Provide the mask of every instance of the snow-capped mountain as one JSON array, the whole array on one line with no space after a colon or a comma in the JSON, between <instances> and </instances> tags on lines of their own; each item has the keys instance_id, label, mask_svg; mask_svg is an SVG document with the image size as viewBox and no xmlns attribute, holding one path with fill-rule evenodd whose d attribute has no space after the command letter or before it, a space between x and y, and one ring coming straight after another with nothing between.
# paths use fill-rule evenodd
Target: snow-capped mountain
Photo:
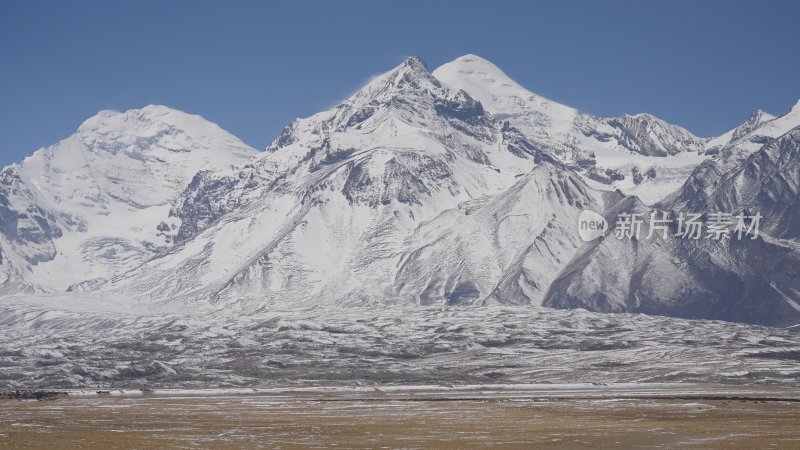
<instances>
[{"instance_id":1,"label":"snow-capped mountain","mask_svg":"<svg viewBox=\"0 0 800 450\"><path fill-rule=\"evenodd\" d=\"M640 114L609 118L595 117L532 93L511 79L492 63L475 55L466 55L436 69L433 74L446 85L462 89L481 102L483 106L499 120L505 120L518 129L535 145L572 167L593 185L601 189L620 189L624 192L640 196L645 202L654 203L678 188L695 166L705 159L703 152L706 139L698 138L688 131L649 114Z\"/></svg>"},{"instance_id":2,"label":"snow-capped mountain","mask_svg":"<svg viewBox=\"0 0 800 450\"><path fill-rule=\"evenodd\" d=\"M217 173L200 172L172 210L180 245L112 283L107 288L159 298L235 298L260 296L294 302L408 301L418 303L470 303L490 295L501 280L533 286L530 299L540 300L548 283L579 244L568 232L583 207L602 208L603 194L592 190L562 163L534 147L520 131L488 114L469 94L444 87L418 58L412 58L375 80L332 109L292 123L265 152L243 166ZM548 263L548 269L531 274L527 267L533 259L552 252L559 256ZM503 277L509 266L514 268L516 278Z\"/></svg>"},{"instance_id":3,"label":"snow-capped mountain","mask_svg":"<svg viewBox=\"0 0 800 450\"><path fill-rule=\"evenodd\" d=\"M162 234L169 230L161 222L167 219L171 204L185 189L188 182L201 168L218 169L252 158L258 153L230 134L199 116L190 115L161 106L150 106L125 112L103 111L83 123L75 134L52 146L40 150L20 163L3 168L0 196L4 226L0 241L2 255L3 289L7 292L23 290L65 290L73 284L94 278L102 278L129 269L151 257L167 244Z\"/></svg>"},{"instance_id":4,"label":"snow-capped mountain","mask_svg":"<svg viewBox=\"0 0 800 450\"><path fill-rule=\"evenodd\" d=\"M768 144L785 135L800 126L800 100L788 112L776 117L758 110L744 124L717 138L711 139L707 144L707 152L712 156L695 168L682 187L667 198L663 203L674 207L691 207L697 209L702 209L708 206L706 200L713 195L727 175L736 173L746 165L749 157ZM748 185L742 189L751 189Z\"/></svg>"},{"instance_id":5,"label":"snow-capped mountain","mask_svg":"<svg viewBox=\"0 0 800 450\"><path fill-rule=\"evenodd\" d=\"M763 125L777 118L776 117L760 109L755 112L741 125L719 136L708 140L705 145L705 152L711 154L715 154L735 143L741 142ZM758 144L757 139L753 143Z\"/></svg>"},{"instance_id":6,"label":"snow-capped mountain","mask_svg":"<svg viewBox=\"0 0 800 450\"><path fill-rule=\"evenodd\" d=\"M647 156L666 156L686 152L699 152L705 140L697 137L681 127L670 124L649 114L628 115L614 118L597 118L530 92L511 79L492 63L476 55L466 55L436 69L433 74L445 84L456 89L462 89L478 100L499 120L507 120L533 140L553 145L551 152L567 162L574 162L594 158L592 151L612 148L624 153L636 153Z\"/></svg>"},{"instance_id":7,"label":"snow-capped mountain","mask_svg":"<svg viewBox=\"0 0 800 450\"><path fill-rule=\"evenodd\" d=\"M757 152L748 158L741 169L727 174L724 180L708 201L709 209L735 211L757 211L764 216L764 229L773 237L800 239L800 125L775 140L765 145Z\"/></svg>"},{"instance_id":8,"label":"snow-capped mountain","mask_svg":"<svg viewBox=\"0 0 800 450\"><path fill-rule=\"evenodd\" d=\"M762 216L759 227L762 236L757 239L692 240L676 237L677 227L674 222L666 234L655 233L651 239L619 240L612 237L585 246L574 258L552 286L545 303L550 306L606 311L642 312L693 318L699 317L773 325L794 325L800 321L800 260L797 243L800 227L798 200L800 196L800 124L775 139L771 136L783 131L793 121L796 107L780 118L763 121L761 126L750 126L764 114L759 113L737 130L746 131L730 133L718 156L703 163L671 198L658 206L674 220L680 212L708 214L719 212ZM619 213L639 213L646 217L655 211L630 197L606 213L612 230ZM766 141L757 152L747 155L755 141ZM645 224L641 234L649 236L649 224Z\"/></svg>"},{"instance_id":9,"label":"snow-capped mountain","mask_svg":"<svg viewBox=\"0 0 800 450\"><path fill-rule=\"evenodd\" d=\"M546 119L531 139L531 121L515 127L512 114L500 113L502 120L483 108L483 103L429 73L421 60L413 58L375 80L336 107L289 125L264 153L243 166L219 172L200 172L172 210L179 246L102 288L154 298L211 298L218 302L247 298L281 299L288 304L395 301L427 304L519 303L588 308L604 311L636 311L691 317L707 317L775 324L796 320L792 307L779 293L759 301L748 294L734 301L729 298L746 286L765 287L794 269L797 258L793 252L761 240L726 247L707 243L698 246L672 237L631 247L609 241L586 247L574 231L581 210L649 211L640 201L598 187L574 161L541 143L557 134ZM648 115L618 121L620 129L646 129L648 120L658 123L674 137L694 142L680 153L699 152L702 142ZM535 96L526 99L538 108L531 118L571 111ZM743 269L766 254L778 262ZM606 150L627 156L637 152L614 147ZM573 113L597 124L612 122ZM707 274L728 274L724 282ZM506 99L496 103L515 105L519 102ZM582 139L594 139L598 134L584 133ZM791 283L776 285L791 292ZM673 158L639 155L635 158Z\"/></svg>"},{"instance_id":10,"label":"snow-capped mountain","mask_svg":"<svg viewBox=\"0 0 800 450\"><path fill-rule=\"evenodd\" d=\"M780 137L767 143L758 151L735 164L731 170L723 171L716 167L703 172L699 171L688 180L684 188L675 195L670 206L674 208L690 209L696 211L757 211L764 216L762 226L772 237L787 238L800 238L800 132L800 124ZM701 185L706 189L698 188L700 175L709 173L720 174L714 178L715 183ZM711 162L706 166L713 166Z\"/></svg>"},{"instance_id":11,"label":"snow-capped mountain","mask_svg":"<svg viewBox=\"0 0 800 450\"><path fill-rule=\"evenodd\" d=\"M261 154L204 119L157 106L120 113L104 112L86 122L75 135L3 171L0 195L2 267L6 276L5 291L48 290L96 291L101 297L176 304L216 303L301 305L379 304L446 305L527 304L621 312L627 311L783 325L800 321L794 297L800 288L795 281L800 259L792 244L777 239L796 239L797 153L797 107L777 118L760 112L724 136L705 140L649 114L596 118L527 91L486 60L468 54L431 72L419 58L409 58L329 110L292 122ZM685 241L668 235L648 242L606 240L583 243L577 232L578 216L586 209L606 214L613 230L615 213L651 211L649 206L681 188L657 207L672 211L698 205L741 209L762 208L777 219L767 223L764 238L731 243Z\"/></svg>"}]
</instances>

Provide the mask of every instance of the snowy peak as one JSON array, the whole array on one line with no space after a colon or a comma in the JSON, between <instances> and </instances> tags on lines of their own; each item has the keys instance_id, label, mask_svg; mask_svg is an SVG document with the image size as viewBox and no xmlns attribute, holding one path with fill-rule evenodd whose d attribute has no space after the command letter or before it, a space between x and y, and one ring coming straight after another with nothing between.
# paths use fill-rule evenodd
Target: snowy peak
<instances>
[{"instance_id":1,"label":"snowy peak","mask_svg":"<svg viewBox=\"0 0 800 450\"><path fill-rule=\"evenodd\" d=\"M606 119L606 123L617 130L616 137L621 146L631 151L648 156L672 156L685 151L692 151L696 152L700 150L704 141L680 126L674 125L650 114L641 113L634 115L626 115L621 117Z\"/></svg>"},{"instance_id":2,"label":"snowy peak","mask_svg":"<svg viewBox=\"0 0 800 450\"><path fill-rule=\"evenodd\" d=\"M213 123L198 115L193 115L161 105L150 105L140 109L133 109L123 112L105 110L86 120L78 129L77 133L92 150L102 150L114 153L126 150L133 146L146 151L161 148L177 152L190 151L199 148L207 150L217 147L220 159L228 158L227 153L233 153L233 159L253 157L256 152L240 140Z\"/></svg>"},{"instance_id":3,"label":"snowy peak","mask_svg":"<svg viewBox=\"0 0 800 450\"><path fill-rule=\"evenodd\" d=\"M798 99L798 101L794 104L790 110L792 112L800 112L800 99Z\"/></svg>"},{"instance_id":4,"label":"snowy peak","mask_svg":"<svg viewBox=\"0 0 800 450\"><path fill-rule=\"evenodd\" d=\"M267 154L292 144L302 137L318 141L316 145L320 145L334 133L342 133L348 130L370 130L379 124L394 120L409 122L409 116L424 116L424 110L432 105L432 98L445 95L441 84L431 75L423 61L417 57L410 57L398 66L387 72L374 78L353 94L333 108L303 119L298 119L284 129L267 149ZM267 159L265 154L261 159Z\"/></svg>"},{"instance_id":5,"label":"snowy peak","mask_svg":"<svg viewBox=\"0 0 800 450\"><path fill-rule=\"evenodd\" d=\"M644 123L651 124L651 126L656 125L666 130L668 130L673 134L677 136L682 136L694 140L699 140L701 139L682 127L667 122L660 118L648 113L639 113L632 115L626 115L622 117L632 120L635 120Z\"/></svg>"},{"instance_id":6,"label":"snowy peak","mask_svg":"<svg viewBox=\"0 0 800 450\"><path fill-rule=\"evenodd\" d=\"M44 287L51 290L96 290L109 297L166 302L238 302L243 299L283 304L411 302L421 304L525 303L707 317L707 312L679 302L684 297L701 303L708 292L716 292L720 307L732 293L748 292L744 284L721 287L703 273L729 273L715 261L751 262L735 255L760 255L765 246L734 252L705 249L667 237L658 244L607 239L588 244L581 241L576 226L584 209L606 213L625 210L650 211L640 200L622 193L654 191L665 196L676 189L703 158L705 140L649 114L604 118L588 115L528 91L487 60L468 54L431 72L420 58L412 57L371 81L334 107L291 123L261 155L206 119L157 105L123 112L104 111L87 120L75 134L0 173L0 294ZM778 118L759 112L726 138L747 145L768 144L735 173L707 159L693 177L698 188L688 192L721 202L755 205L782 221L768 224L775 236L796 238L798 193L797 133L779 139L800 116L800 107ZM780 323L777 315L765 318L727 314L713 317ZM677 262L701 255L691 263L705 269L687 273ZM662 280L672 280L692 291L680 291Z\"/></svg>"},{"instance_id":7,"label":"snowy peak","mask_svg":"<svg viewBox=\"0 0 800 450\"><path fill-rule=\"evenodd\" d=\"M737 212L745 210L756 211L763 215L762 230L774 237L798 239L800 234L800 161L800 125L762 146L758 151L733 164L730 170L723 161L711 160L701 166L687 181L681 190L674 196L673 207L699 211L726 211Z\"/></svg>"},{"instance_id":8,"label":"snowy peak","mask_svg":"<svg viewBox=\"0 0 800 450\"><path fill-rule=\"evenodd\" d=\"M0 260L0 275L6 275L6 285L33 285L48 289L63 290L74 283L124 270L142 262L164 245L158 226L167 216L171 202L178 198L193 176L201 169L219 169L248 160L258 152L218 126L200 117L165 107L154 105L124 112L103 111L85 121L74 134L54 145L39 150L19 163L9 167L0 192L0 202L6 206L0 213L0 221L8 224L0 238L0 249L5 257Z\"/></svg>"},{"instance_id":9,"label":"snowy peak","mask_svg":"<svg viewBox=\"0 0 800 450\"><path fill-rule=\"evenodd\" d=\"M776 117L760 109L755 112L740 126L733 130L733 134L731 136L731 141L741 138L765 123L775 119Z\"/></svg>"},{"instance_id":10,"label":"snowy peak","mask_svg":"<svg viewBox=\"0 0 800 450\"><path fill-rule=\"evenodd\" d=\"M419 57L410 57L397 67L372 80L335 108L332 119L328 121L327 127L342 130L349 128L361 128L369 122L380 122L386 117L376 112L380 111L404 122L413 122L409 116L424 117L426 108L432 105L431 99L453 96L444 89L436 78L431 75L425 63ZM327 114L322 113L314 117L321 117Z\"/></svg>"},{"instance_id":11,"label":"snowy peak","mask_svg":"<svg viewBox=\"0 0 800 450\"><path fill-rule=\"evenodd\" d=\"M107 213L106 205L111 200L135 206L150 206L165 203L176 197L196 172L202 168L222 168L253 157L257 152L223 129L197 115L191 115L162 106L152 105L141 109L133 109L125 112L103 111L84 122L75 134L52 146L39 150L19 164L21 173L47 197L51 197L55 206L72 204L71 213L76 209Z\"/></svg>"},{"instance_id":12,"label":"snowy peak","mask_svg":"<svg viewBox=\"0 0 800 450\"><path fill-rule=\"evenodd\" d=\"M776 119L776 117L760 109L758 109L748 117L745 122L733 129L717 137L710 139L705 146L705 151L710 154L716 154L725 147L745 137L766 123Z\"/></svg>"},{"instance_id":13,"label":"snowy peak","mask_svg":"<svg viewBox=\"0 0 800 450\"><path fill-rule=\"evenodd\" d=\"M756 151L770 141L779 137L800 125L800 100L786 112L776 117L759 109L750 116L743 124L720 136L709 140L705 146L706 152L713 155L720 154L723 159L732 161L739 160Z\"/></svg>"},{"instance_id":14,"label":"snowy peak","mask_svg":"<svg viewBox=\"0 0 800 450\"><path fill-rule=\"evenodd\" d=\"M421 59L415 57L407 59L400 65L368 82L365 86L333 108L304 119L299 119L289 125L258 160L257 166L264 172L280 173L295 169L301 161L310 161L311 172L345 159L357 152L372 153L381 149L388 149L435 154L443 154L460 148L472 153L471 158L486 162L487 158L477 149L475 142L462 145L444 142L455 132L465 134L484 143L494 141L497 127L478 101L465 92L448 89L430 74Z\"/></svg>"},{"instance_id":15,"label":"snowy peak","mask_svg":"<svg viewBox=\"0 0 800 450\"><path fill-rule=\"evenodd\" d=\"M544 152L588 174L617 169L623 164L625 170L630 170L629 166L641 163L641 169L645 170L658 164L654 161L635 161L631 154L644 156L648 159L653 156L664 157L700 150L704 141L682 128L668 123L649 114L611 118L602 118L589 115L531 92L510 78L494 64L476 55L465 55L436 69L433 73L444 85L457 89L462 89L481 102L484 108L497 118L508 121Z\"/></svg>"},{"instance_id":16,"label":"snowy peak","mask_svg":"<svg viewBox=\"0 0 800 450\"><path fill-rule=\"evenodd\" d=\"M499 68L483 58L470 54L459 58L436 69L432 74L446 86L454 90L462 90L481 103L482 107L497 119L507 121L544 152L568 164L575 164L589 157L591 151L575 147L575 136L580 133L574 125L579 114L576 110L553 101L529 91L510 78Z\"/></svg>"},{"instance_id":17,"label":"snowy peak","mask_svg":"<svg viewBox=\"0 0 800 450\"><path fill-rule=\"evenodd\" d=\"M795 127L800 124L800 101L797 101L788 111L771 121L770 122L780 126L783 132L784 133Z\"/></svg>"},{"instance_id":18,"label":"snowy peak","mask_svg":"<svg viewBox=\"0 0 800 450\"><path fill-rule=\"evenodd\" d=\"M484 190L512 184L517 176L531 170L537 151L515 130L495 122L478 101L465 92L446 87L430 74L424 62L418 57L412 57L371 81L332 109L293 122L275 139L266 152L246 167L223 174L203 174L192 183L192 189L178 201L172 211L183 223L176 239L183 240L199 231L221 215L258 196L252 194L274 183L280 183L283 189L319 197L321 192L340 192L348 202L376 206L394 202L412 204L444 202L452 206ZM225 186L227 192L220 191L219 186Z\"/></svg>"},{"instance_id":19,"label":"snowy peak","mask_svg":"<svg viewBox=\"0 0 800 450\"><path fill-rule=\"evenodd\" d=\"M442 85L416 57L378 77L337 106L291 124L265 153L248 165L221 173L203 173L196 177L171 211L180 226L175 237L179 245L107 287L159 296L189 298L236 298L247 294L282 299L287 302L336 302L360 298L381 300L391 296L419 302L465 301L489 294L513 256L531 246L534 238L567 254L576 246L551 229L573 224L580 205L594 204L594 194L567 168L545 155L512 125L496 121L471 94ZM482 244L503 250L501 261L488 272L481 269L482 254L471 260L469 271L450 245L435 244L441 232L446 232L452 218L472 227L470 233L452 235L452 244L468 252L468 244L483 235ZM515 214L513 205L494 208L487 203L523 200L547 199L552 207L544 218L534 206L525 214ZM445 262L452 281L424 274L434 261ZM540 288L559 268L555 262L547 274L534 277ZM503 195L516 185L524 194ZM192 274L184 281L175 279L175 273ZM400 266L405 280L395 287ZM435 226L423 226L441 215ZM515 267L524 272L522 261Z\"/></svg>"},{"instance_id":20,"label":"snowy peak","mask_svg":"<svg viewBox=\"0 0 800 450\"><path fill-rule=\"evenodd\" d=\"M421 78L426 79L430 78L429 69L422 59L416 56L407 58L398 66L381 77L385 79L395 86L401 87L405 83Z\"/></svg>"},{"instance_id":21,"label":"snowy peak","mask_svg":"<svg viewBox=\"0 0 800 450\"><path fill-rule=\"evenodd\" d=\"M367 101L379 100L391 95L408 94L428 89L436 89L440 88L439 82L431 75L425 63L418 57L409 57L397 67L373 79L343 103L356 103Z\"/></svg>"},{"instance_id":22,"label":"snowy peak","mask_svg":"<svg viewBox=\"0 0 800 450\"><path fill-rule=\"evenodd\" d=\"M124 112L120 112L115 110L102 110L95 115L85 120L78 129L78 132L93 133L106 133L112 130L119 130L131 127L132 124L159 121L175 124L192 116L187 114L162 105L149 105L139 109L132 109Z\"/></svg>"},{"instance_id":23,"label":"snowy peak","mask_svg":"<svg viewBox=\"0 0 800 450\"><path fill-rule=\"evenodd\" d=\"M751 115L748 119L747 123L754 123L758 124L766 122L772 120L777 117L766 112L761 109L759 109Z\"/></svg>"},{"instance_id":24,"label":"snowy peak","mask_svg":"<svg viewBox=\"0 0 800 450\"><path fill-rule=\"evenodd\" d=\"M474 54L467 54L434 70L433 75L443 83L456 90L464 90L482 103L484 107L499 119L522 115L537 115L542 126L549 127L554 126L565 121L570 122L577 111L571 108L552 101L527 90L509 77L499 68L489 61Z\"/></svg>"}]
</instances>

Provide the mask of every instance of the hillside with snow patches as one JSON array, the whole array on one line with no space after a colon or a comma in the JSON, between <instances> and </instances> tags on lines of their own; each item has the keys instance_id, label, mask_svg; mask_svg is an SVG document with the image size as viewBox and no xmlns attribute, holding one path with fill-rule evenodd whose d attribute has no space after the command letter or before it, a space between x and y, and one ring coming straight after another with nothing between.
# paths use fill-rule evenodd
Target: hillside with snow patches
<instances>
[{"instance_id":1,"label":"hillside with snow patches","mask_svg":"<svg viewBox=\"0 0 800 450\"><path fill-rule=\"evenodd\" d=\"M204 119L157 105L122 113L105 111L86 121L74 135L0 172L0 271L4 296L37 294L41 298L127 299L130 304L217 305L276 303L290 308L320 305L523 305L580 308L604 312L636 312L787 326L800 322L800 288L791 275L797 268L797 192L798 106L778 117L759 111L741 125L719 137L703 138L646 113L602 119L526 91L489 61L468 54L432 71L418 58L409 58L330 109L293 122L261 153ZM608 214L623 211L649 212L654 206L670 209L712 207L737 210L760 208L771 215L761 239L744 245L695 243L669 239L638 244L607 239L584 244L577 234L577 217L586 209Z\"/></svg>"}]
</instances>

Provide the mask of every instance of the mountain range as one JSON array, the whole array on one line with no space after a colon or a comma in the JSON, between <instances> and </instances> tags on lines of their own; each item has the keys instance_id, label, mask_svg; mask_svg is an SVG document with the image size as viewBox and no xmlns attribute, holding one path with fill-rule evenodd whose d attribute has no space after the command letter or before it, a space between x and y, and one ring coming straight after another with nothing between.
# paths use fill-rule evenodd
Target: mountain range
<instances>
[{"instance_id":1,"label":"mountain range","mask_svg":"<svg viewBox=\"0 0 800 450\"><path fill-rule=\"evenodd\" d=\"M489 61L467 54L432 71L415 56L375 79L332 108L293 122L263 151L257 151L207 120L158 105L125 112L104 111L84 122L74 135L2 170L0 181L0 272L3 296L69 292L77 298L88 293L140 302L231 305L260 301L294 305L456 305L517 304L609 312L629 312L785 326L800 323L800 214L797 207L800 178L800 103L778 117L759 110L741 125L720 136L705 139L647 113L607 118L589 115L525 90ZM683 212L759 212L764 216L757 239L686 240L671 233L649 239L618 240L612 236L620 213L649 215L654 210L675 216ZM586 209L603 214L609 225L605 238L583 242L577 232L579 215Z\"/></svg>"}]
</instances>

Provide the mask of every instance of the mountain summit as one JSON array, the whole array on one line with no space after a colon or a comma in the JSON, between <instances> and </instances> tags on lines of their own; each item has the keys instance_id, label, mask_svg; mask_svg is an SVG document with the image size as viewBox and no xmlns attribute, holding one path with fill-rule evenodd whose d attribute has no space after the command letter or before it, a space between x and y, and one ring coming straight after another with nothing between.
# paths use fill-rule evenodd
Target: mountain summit
<instances>
[{"instance_id":1,"label":"mountain summit","mask_svg":"<svg viewBox=\"0 0 800 450\"><path fill-rule=\"evenodd\" d=\"M694 166L704 158L701 154L705 140L697 137L684 129L648 114L625 115L620 117L602 118L589 115L529 91L508 77L501 69L481 57L469 54L461 57L436 69L433 73L442 83L455 89L462 89L478 100L497 119L506 121L519 130L537 147L571 166L591 184L597 183L635 195L650 203L660 200L679 186L679 181L686 178Z\"/></svg>"},{"instance_id":2,"label":"mountain summit","mask_svg":"<svg viewBox=\"0 0 800 450\"><path fill-rule=\"evenodd\" d=\"M5 168L0 193L5 205L0 219L17 232L0 235L0 248L4 257L0 267L6 279L6 289L12 291L22 289L63 290L75 283L91 278L106 276L134 266L152 256L160 246L157 227L167 216L170 205L181 193L190 179L200 168L219 169L252 158L257 152L216 125L202 118L162 106L152 105L124 112L103 111L85 121L73 135L52 146L41 149L19 163Z\"/></svg>"}]
</instances>

